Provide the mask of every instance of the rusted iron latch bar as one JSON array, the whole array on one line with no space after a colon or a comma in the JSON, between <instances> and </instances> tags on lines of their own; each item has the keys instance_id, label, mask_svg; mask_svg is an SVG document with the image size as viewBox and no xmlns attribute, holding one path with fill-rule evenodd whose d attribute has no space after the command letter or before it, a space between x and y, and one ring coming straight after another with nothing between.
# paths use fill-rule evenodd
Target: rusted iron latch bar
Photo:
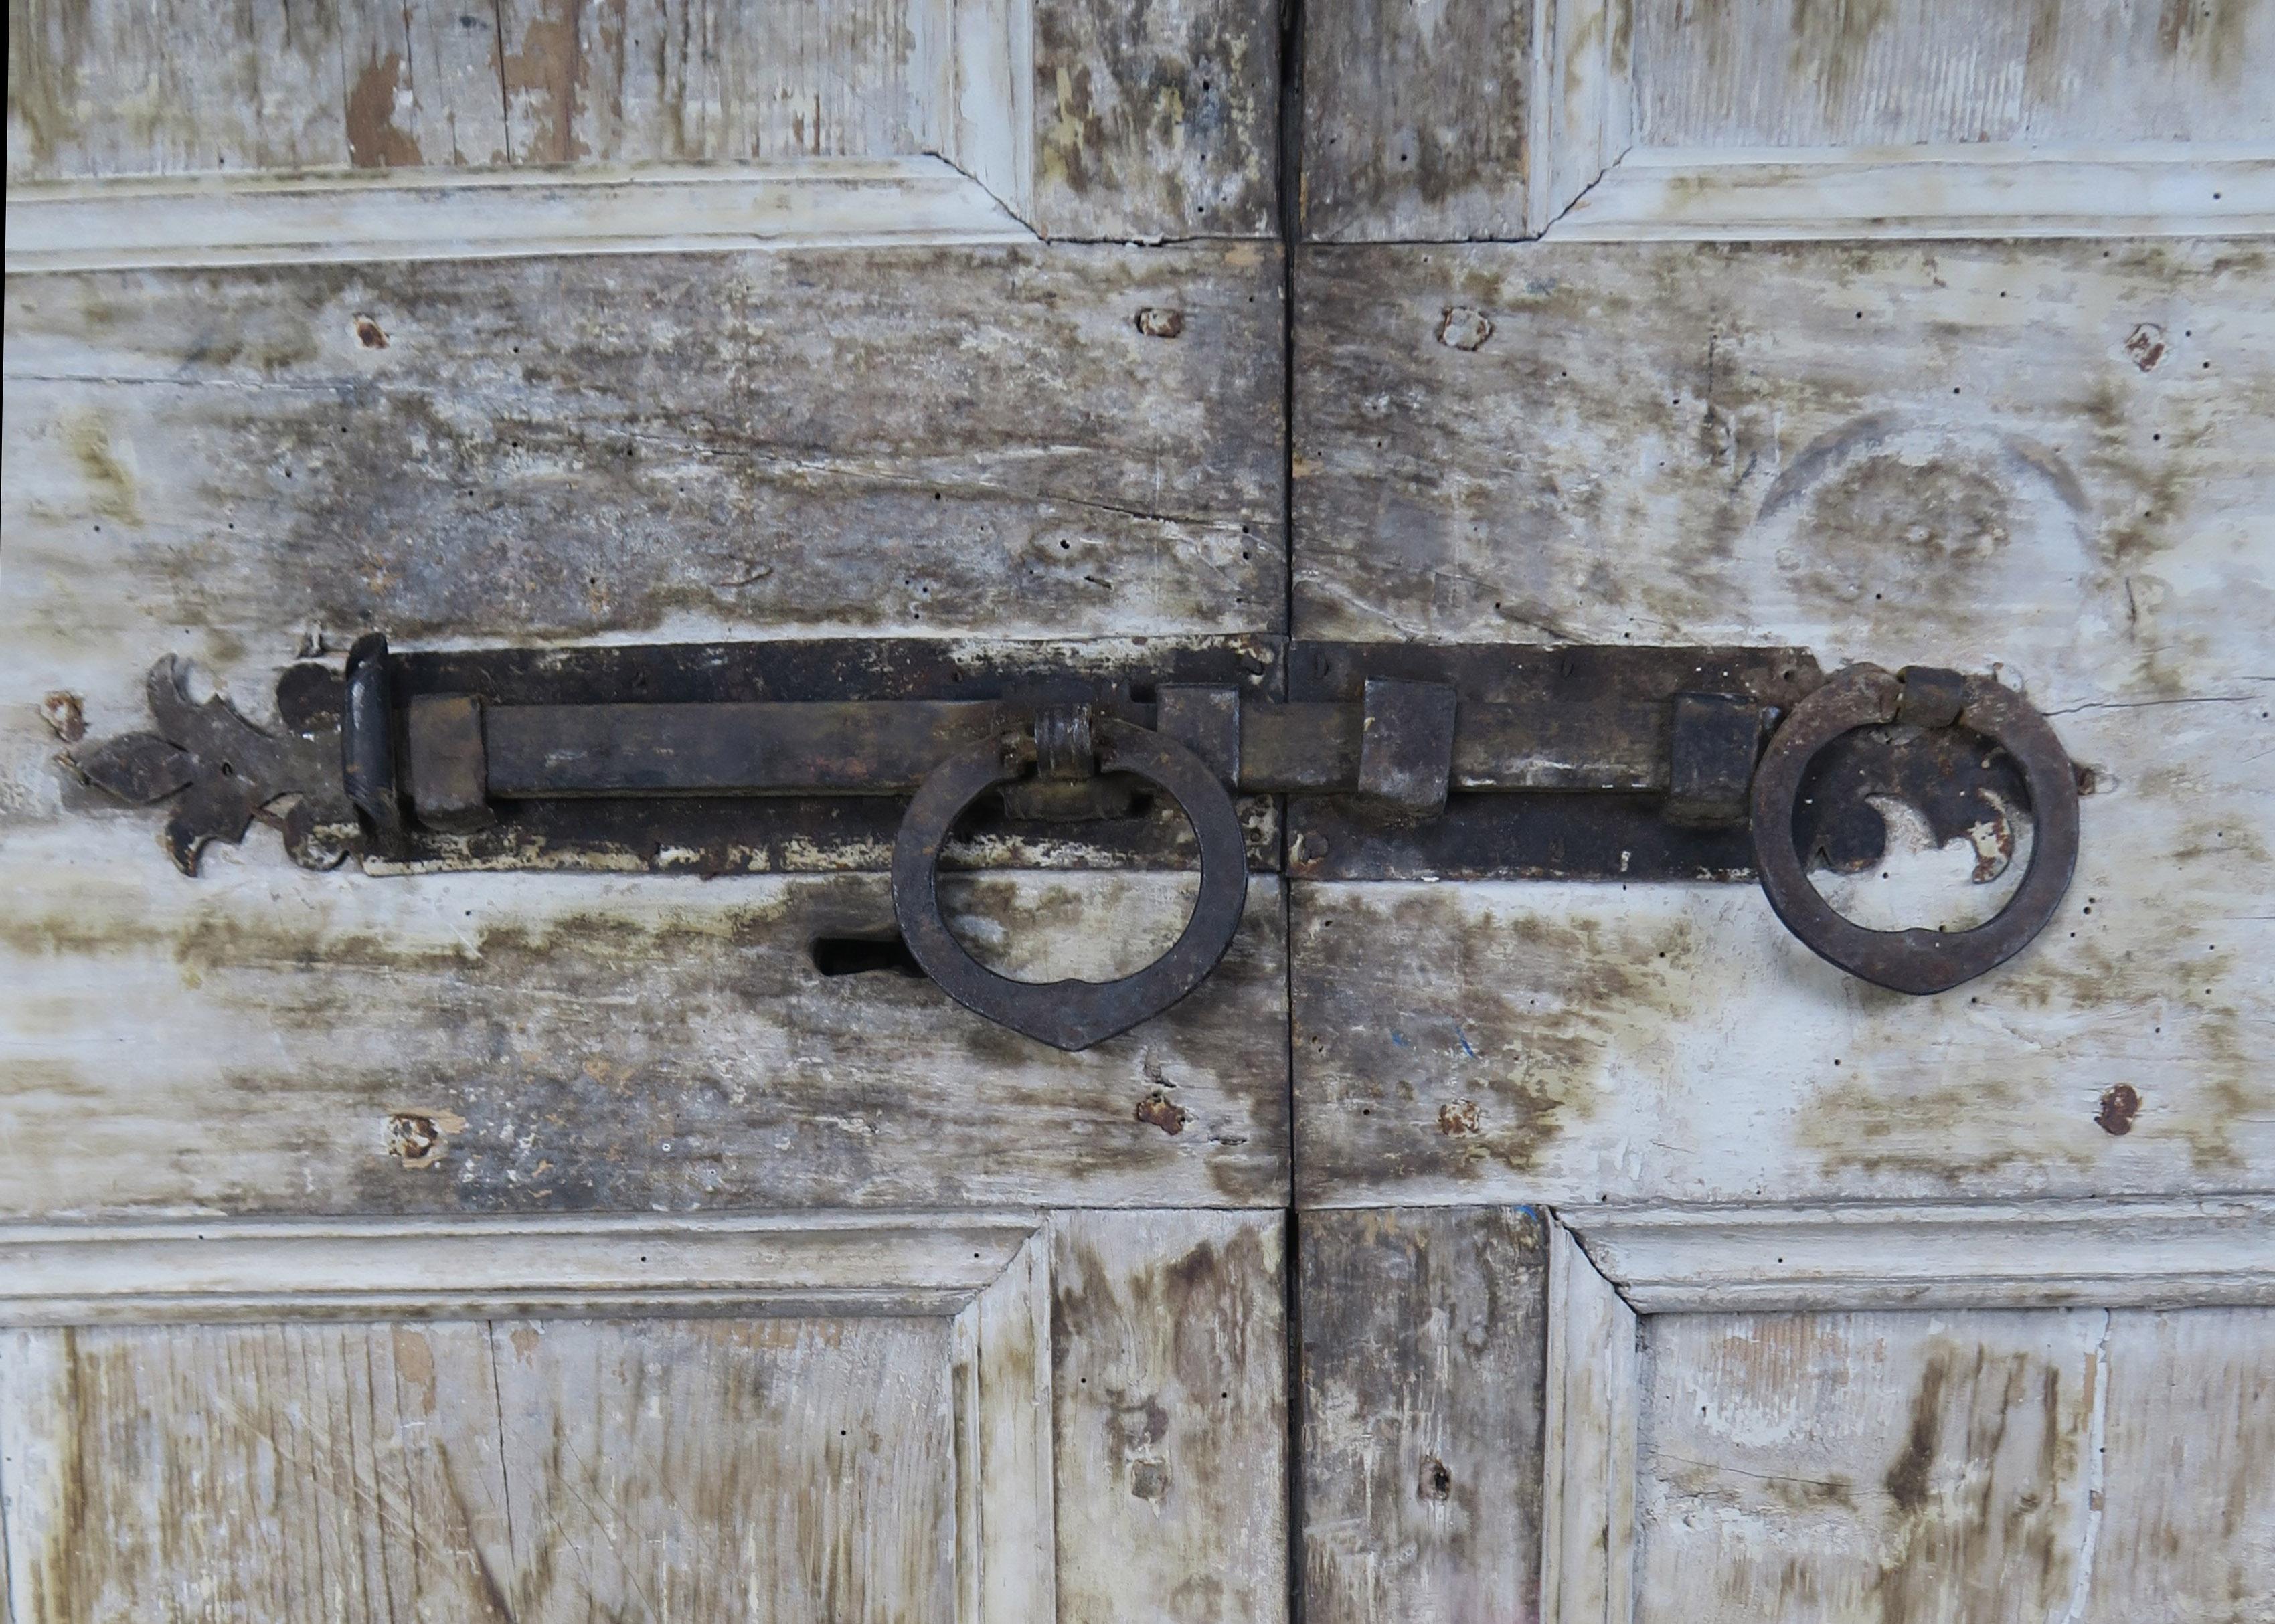
<instances>
[{"instance_id":1,"label":"rusted iron latch bar","mask_svg":"<svg viewBox=\"0 0 2275 1624\"><path fill-rule=\"evenodd\" d=\"M736 828L780 814L802 842L828 828L890 833L894 910L911 954L954 998L994 1020L1063 1048L1086 1047L1166 1008L1205 979L1238 930L1251 864L1298 878L1529 877L1759 880L1780 918L1813 950L1865 980L1928 993L1976 976L2020 950L2050 918L2068 882L2077 850L2077 789L2068 760L2045 720L1996 681L1933 668L1855 667L1827 679L1802 649L1447 647L1297 643L1128 655L1112 670L1082 651L1022 668L1016 650L979 674L923 646L879 642L394 656L377 635L357 642L338 684L319 666L294 666L278 689L289 737L264 735L217 699L192 706L170 660L152 671L149 704L160 728L78 752L81 775L125 800L170 803L168 848L187 872L208 839L237 840L254 815L279 823L296 857L319 865L356 849L377 869L447 860L450 842L495 866L533 849L623 852L629 826L652 851L684 848L731 806ZM1148 797L1174 802L1200 865L1200 896L1183 934L1154 964L1114 982L1017 983L981 967L947 929L934 890L938 866L959 825L983 815L1101 830L1148 827ZM1879 797L1911 803L1943 840L2027 808L2036 826L2026 877L1995 918L1970 932L1869 932L1833 910L1807 877L1813 863L1853 870L1879 857Z\"/></svg>"},{"instance_id":2,"label":"rusted iron latch bar","mask_svg":"<svg viewBox=\"0 0 2275 1624\"><path fill-rule=\"evenodd\" d=\"M1226 789L1236 793L1360 796L1419 818L1442 812L1450 791L1578 790L1668 796L1679 815L1739 820L1764 725L1763 709L1740 695L1681 695L1670 705L1609 701L1567 706L1460 702L1451 684L1370 680L1359 703L1245 702L1237 687L1163 687L1153 705L1130 707L1148 726L1200 754ZM468 695L415 695L403 714L400 797L431 829L475 827L491 818L494 803L564 797L668 795L911 796L947 755L1030 721L1035 712L1012 702L942 700L486 706ZM1090 775L1065 770L1056 747L1039 735L1043 778L1067 782ZM376 725L358 720L359 747L370 752Z\"/></svg>"}]
</instances>

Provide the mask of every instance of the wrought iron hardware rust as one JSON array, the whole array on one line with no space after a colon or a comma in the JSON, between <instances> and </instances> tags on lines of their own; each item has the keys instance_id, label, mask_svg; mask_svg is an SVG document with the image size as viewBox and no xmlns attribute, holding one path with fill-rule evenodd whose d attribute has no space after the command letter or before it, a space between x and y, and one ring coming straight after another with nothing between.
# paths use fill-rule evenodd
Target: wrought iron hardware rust
<instances>
[{"instance_id":1,"label":"wrought iron hardware rust","mask_svg":"<svg viewBox=\"0 0 2275 1624\"><path fill-rule=\"evenodd\" d=\"M122 800L170 804L165 845L186 874L208 841L238 841L254 817L278 825L297 861L326 867L353 853L369 872L639 862L658 870L889 865L896 919L911 956L952 998L988 1018L1066 1050L1087 1047L1168 1008L1206 978L1238 931L1251 866L1309 879L1545 877L1760 880L1778 916L1816 953L1863 979L1913 994L1945 991L2012 957L2053 915L2075 867L2079 817L2074 770L2045 720L1996 681L1929 668L1852 667L1828 678L1802 649L1372 646L1246 639L1204 644L1005 646L973 651L916 640L393 653L376 634L356 643L339 677L318 662L294 665L278 684L279 734L256 729L218 699L193 705L170 658L150 673L155 729L76 752L80 776ZM980 965L948 928L934 888L942 861L1071 850L1083 861L1198 864L1199 897L1179 940L1154 963L1113 982L1018 983ZM1854 872L1881 857L1880 797L1908 802L1946 842L2029 811L2035 832L2024 879L1995 918L1974 930L1871 932L1839 915L1807 878L1813 864Z\"/></svg>"}]
</instances>

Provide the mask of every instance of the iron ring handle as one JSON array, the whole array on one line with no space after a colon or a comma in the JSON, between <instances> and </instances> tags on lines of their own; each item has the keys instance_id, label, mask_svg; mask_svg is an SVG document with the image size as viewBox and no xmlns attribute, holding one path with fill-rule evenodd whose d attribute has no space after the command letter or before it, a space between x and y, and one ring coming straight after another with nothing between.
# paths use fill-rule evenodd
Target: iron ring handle
<instances>
[{"instance_id":1,"label":"iron ring handle","mask_svg":"<svg viewBox=\"0 0 2275 1624\"><path fill-rule=\"evenodd\" d=\"M1877 666L1859 665L1839 673L1800 702L1773 736L1752 780L1750 824L1761 884L1777 916L1803 943L1829 962L1873 984L1914 995L1942 992L1981 975L2020 952L2052 918L2072 879L2079 842L2079 798L2072 764L2048 721L2014 692L1986 676L1966 677L1957 722L2002 746L2021 767L2029 797L2035 833L2029 864L2018 888L1993 918L1970 929L1951 932L1925 928L1877 932L1840 916L1810 881L1792 833L1798 796L1810 765L1823 749L1848 730L1897 721L1902 697L1902 679Z\"/></svg>"},{"instance_id":2,"label":"iron ring handle","mask_svg":"<svg viewBox=\"0 0 2275 1624\"><path fill-rule=\"evenodd\" d=\"M918 963L952 999L981 1016L1065 1051L1083 1050L1165 1010L1195 988L1218 963L1240 927L1247 891L1245 842L1232 799L1211 769L1192 752L1163 734L1103 716L1092 723L1099 767L1131 773L1172 796L1195 830L1200 854L1200 893L1180 938L1159 958L1134 973L1101 984L1073 978L1049 983L1019 982L982 966L950 933L941 912L935 888L940 851L957 820L983 792L1019 778L1036 751L1032 736L991 740L946 759L922 782L900 826L895 846L890 888L903 938Z\"/></svg>"}]
</instances>

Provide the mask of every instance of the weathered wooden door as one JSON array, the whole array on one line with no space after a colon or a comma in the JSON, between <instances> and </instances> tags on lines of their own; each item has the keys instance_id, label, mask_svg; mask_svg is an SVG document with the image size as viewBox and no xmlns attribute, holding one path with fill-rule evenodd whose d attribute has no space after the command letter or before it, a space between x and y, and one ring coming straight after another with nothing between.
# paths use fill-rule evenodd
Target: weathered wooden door
<instances>
[{"instance_id":1,"label":"weathered wooden door","mask_svg":"<svg viewBox=\"0 0 2275 1624\"><path fill-rule=\"evenodd\" d=\"M308 729L351 638L384 630L402 650L590 648L902 636L945 662L1021 660L1018 640L1243 652L1284 628L1282 269L1274 208L1279 24L1269 5L970 3L174 6L11 4L0 833L6 922L0 1042L0 1475L10 1620L1274 1620L1287 1616L1285 1212L1289 1176L1282 903L1267 866L1226 965L1174 1014L1107 1047L1066 1056L988 1025L897 969L874 830L495 841L394 869L253 767L266 744L180 784L162 752L134 807L81 782L88 752L153 725L145 676L168 657L273 741ZM1099 973L1173 933L1190 877L1056 843L960 881L961 928L1012 974Z\"/></svg>"},{"instance_id":2,"label":"weathered wooden door","mask_svg":"<svg viewBox=\"0 0 2275 1624\"><path fill-rule=\"evenodd\" d=\"M1305 1618L1588 1620L2241 1620L2275 1618L2275 1067L2268 1058L2275 623L2274 8L2263 4L1598 0L1412 7L1319 0L1303 13L1301 239L1293 257L1292 623L1297 638L1810 646L1820 659L1993 669L2050 716L2082 774L2082 857L2063 910L2026 955L1962 990L1915 1000L1850 981L1793 941L1752 888L1688 883L1293 883L1290 888ZM1849 914L1879 928L1980 916L1999 861L1970 844L1907 852L1897 811L1887 859L1824 884Z\"/></svg>"},{"instance_id":3,"label":"weathered wooden door","mask_svg":"<svg viewBox=\"0 0 2275 1624\"><path fill-rule=\"evenodd\" d=\"M984 4L151 8L12 3L0 603L0 1500L11 1619L708 1619L2257 1620L2275 1613L2275 1118L2269 654L2275 643L2275 11L2264 4L1728 3ZM230 764L125 805L85 769L188 681L292 751L356 635L377 629L424 660L510 648L548 681L720 643L793 684L863 638L878 669L1221 667L1270 690L1295 638L1412 644L1794 645L1818 658L1993 671L2053 719L2085 790L2078 872L2055 924L1993 976L1928 1000L1878 992L1810 956L1750 885L1672 880L1331 879L1288 805L1252 797L1246 922L1224 964L1171 1012L1079 1055L1052 1052L957 1008L890 950L889 820L526 823L393 859ZM1168 812L1129 835L999 829L949 889L964 941L1010 974L1100 976L1160 948L1194 890ZM1939 850L1892 804L1886 859L1823 885L1869 924L1976 918L2014 883L2033 837L2020 811Z\"/></svg>"}]
</instances>

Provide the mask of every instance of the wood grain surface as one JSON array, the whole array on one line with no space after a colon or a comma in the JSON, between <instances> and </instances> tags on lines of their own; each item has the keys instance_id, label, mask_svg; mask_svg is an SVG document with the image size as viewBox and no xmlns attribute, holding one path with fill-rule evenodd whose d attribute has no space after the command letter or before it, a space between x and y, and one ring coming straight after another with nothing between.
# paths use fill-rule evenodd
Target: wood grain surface
<instances>
[{"instance_id":1,"label":"wood grain surface","mask_svg":"<svg viewBox=\"0 0 2275 1624\"><path fill-rule=\"evenodd\" d=\"M1544 1225L1531 1209L1309 1212L1299 1218L1304 1618L1323 1624L1394 1618L1423 1624L1536 1619L1542 1534L1543 1421L1548 1267Z\"/></svg>"},{"instance_id":2,"label":"wood grain surface","mask_svg":"<svg viewBox=\"0 0 2275 1624\"><path fill-rule=\"evenodd\" d=\"M1278 1205L1287 1188L1284 983L1276 887L1258 880L1242 934L1216 975L1176 1009L1123 1039L1067 1056L957 1009L929 981L889 971L824 978L807 945L816 937L890 931L884 876L737 880L499 873L383 880L294 870L274 850L189 881L172 872L144 828L120 820L109 850L11 838L7 848L20 910L11 917L6 1129L45 1148L0 1185L11 1213L442 1212L1047 1204ZM966 926L1004 931L1009 974L1097 974L1134 919L1174 922L1188 904L1174 875L989 876Z\"/></svg>"},{"instance_id":3,"label":"wood grain surface","mask_svg":"<svg viewBox=\"0 0 2275 1624\"><path fill-rule=\"evenodd\" d=\"M2264 1309L1653 1317L1647 1319L1636 1619L1702 1620L1807 1617L1832 1624L2060 1619L2083 1624L2256 1618L2275 1597L2275 1541L2269 1537L2265 1462L2271 1314Z\"/></svg>"},{"instance_id":4,"label":"wood grain surface","mask_svg":"<svg viewBox=\"0 0 2275 1624\"><path fill-rule=\"evenodd\" d=\"M1781 930L1751 888L1562 884L1295 887L1293 964L1304 1200L1689 1200L2176 1192L2262 1188L2274 1159L2268 1073L2251 1034L2275 1005L2264 873L2275 835L2266 649L2275 638L2264 402L2275 402L2275 324L2267 321L2262 244L2195 241L1731 246L1655 244L1305 249L1297 288L1296 586L1299 633L1394 639L1805 643L1824 663L1920 661L1999 674L2045 712L2090 781L2076 877L2058 918L2023 956L1973 986L1931 1001L1887 995L1831 971Z\"/></svg>"},{"instance_id":5,"label":"wood grain surface","mask_svg":"<svg viewBox=\"0 0 2275 1624\"><path fill-rule=\"evenodd\" d=\"M939 1618L951 1612L955 1530L946 1318L857 1318L835 1320L564 1321L8 1331L0 1363L0 1428L9 1455L11 1601L26 1624L133 1617L196 1620L314 1617L396 1621L587 1619L595 1609L658 1619Z\"/></svg>"},{"instance_id":6,"label":"wood grain surface","mask_svg":"<svg viewBox=\"0 0 2275 1624\"><path fill-rule=\"evenodd\" d=\"M1275 1213L1062 1213L1053 1224L1053 1311L1060 1618L1085 1624L1283 1624L1289 1617L1287 1474L1291 1471L1282 1216Z\"/></svg>"},{"instance_id":7,"label":"wood grain surface","mask_svg":"<svg viewBox=\"0 0 2275 1624\"><path fill-rule=\"evenodd\" d=\"M357 0L311 9L268 0L222 9L182 0L140 7L117 0L62 0L10 11L9 185L117 175L805 161L941 153L1045 237L1105 241L1275 235L1280 22L1270 0L1221 5L1183 0L1136 8L1099 0L877 0L754 5L726 0L507 0L480 7L388 7Z\"/></svg>"},{"instance_id":8,"label":"wood grain surface","mask_svg":"<svg viewBox=\"0 0 2275 1624\"><path fill-rule=\"evenodd\" d=\"M2126 142L2264 140L2275 134L2275 110L2264 93L2265 65L2275 52L2275 9L2256 0L2175 6L2160 0L2050 0L2028 7L1976 8L1960 0L1887 0L1870 5L1791 5L1779 0L1700 4L1695 0L1636 0L1632 19L1636 140L1650 146L1748 147L2072 142L2106 147Z\"/></svg>"},{"instance_id":9,"label":"wood grain surface","mask_svg":"<svg viewBox=\"0 0 2275 1624\"><path fill-rule=\"evenodd\" d=\"M403 641L661 640L869 632L1065 637L1280 629L1280 281L1275 252L1252 244L1160 249L982 247L275 268L11 278L6 359L10 639L19 654L88 658L110 638L131 682L174 636L227 680L239 657L273 667L310 624L338 636L381 624ZM1176 311L1173 337L1140 329L1145 311Z\"/></svg>"}]
</instances>

